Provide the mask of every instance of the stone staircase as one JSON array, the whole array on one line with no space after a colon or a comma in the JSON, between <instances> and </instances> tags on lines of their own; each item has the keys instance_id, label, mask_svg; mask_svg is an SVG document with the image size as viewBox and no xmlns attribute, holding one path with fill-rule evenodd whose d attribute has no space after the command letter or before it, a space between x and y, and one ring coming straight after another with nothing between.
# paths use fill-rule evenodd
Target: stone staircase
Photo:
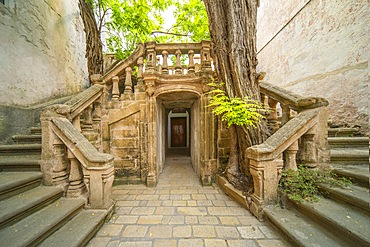
<instances>
[{"instance_id":1,"label":"stone staircase","mask_svg":"<svg viewBox=\"0 0 370 247\"><path fill-rule=\"evenodd\" d=\"M350 178L353 184L347 188L338 188L322 185L320 189L327 192L325 198L321 198L318 203L310 203L306 202L300 203L293 202L288 199L284 208L278 207L267 207L264 212L267 220L269 221L291 241L294 246L321 246L325 247L334 246L370 246L370 206L369 183L369 138L356 136L356 130L348 128L336 128L334 129L329 129L329 137L328 139L331 151L331 166L334 172L339 176Z\"/></svg>"},{"instance_id":2,"label":"stone staircase","mask_svg":"<svg viewBox=\"0 0 370 247\"><path fill-rule=\"evenodd\" d=\"M31 135L18 135L13 137L14 145L0 145L0 237L2 246L84 246L94 235L102 225L108 214L107 210L84 210L85 200L81 198L69 198L63 197L64 192L62 188L57 186L42 186L42 173L39 165L41 153L41 128L31 128Z\"/></svg>"}]
</instances>

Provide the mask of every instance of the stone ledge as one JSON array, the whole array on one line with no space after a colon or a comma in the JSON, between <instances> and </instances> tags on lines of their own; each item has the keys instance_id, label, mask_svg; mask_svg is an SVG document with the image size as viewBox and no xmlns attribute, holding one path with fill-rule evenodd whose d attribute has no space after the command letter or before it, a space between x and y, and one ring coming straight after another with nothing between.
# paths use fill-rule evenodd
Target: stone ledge
<instances>
[{"instance_id":1,"label":"stone ledge","mask_svg":"<svg viewBox=\"0 0 370 247\"><path fill-rule=\"evenodd\" d=\"M250 210L250 207L248 202L246 198L243 194L242 191L237 189L227 181L227 179L223 177L218 174L216 174L216 182L220 188L224 191L226 195L230 196L232 198L241 205L248 210Z\"/></svg>"}]
</instances>

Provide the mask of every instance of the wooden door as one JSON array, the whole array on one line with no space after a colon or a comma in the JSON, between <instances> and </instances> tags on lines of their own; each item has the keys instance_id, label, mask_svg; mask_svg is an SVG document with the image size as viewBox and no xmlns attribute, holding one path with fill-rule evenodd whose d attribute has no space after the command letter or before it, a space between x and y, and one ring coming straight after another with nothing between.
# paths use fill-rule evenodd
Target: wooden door
<instances>
[{"instance_id":1,"label":"wooden door","mask_svg":"<svg viewBox=\"0 0 370 247\"><path fill-rule=\"evenodd\" d=\"M171 118L171 147L186 147L186 139L187 135L186 130L186 117L173 117L175 118Z\"/></svg>"}]
</instances>

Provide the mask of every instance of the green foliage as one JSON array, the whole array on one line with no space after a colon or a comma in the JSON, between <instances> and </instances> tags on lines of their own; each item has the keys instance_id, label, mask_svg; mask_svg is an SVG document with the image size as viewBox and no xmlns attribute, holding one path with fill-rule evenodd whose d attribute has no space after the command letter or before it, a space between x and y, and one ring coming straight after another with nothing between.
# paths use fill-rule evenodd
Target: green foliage
<instances>
[{"instance_id":1,"label":"green foliage","mask_svg":"<svg viewBox=\"0 0 370 247\"><path fill-rule=\"evenodd\" d=\"M221 115L221 119L227 122L228 126L234 125L250 127L255 127L264 117L261 113L266 111L260 103L259 101L250 99L251 98L246 97L242 99L237 97L233 98L229 98L221 88L222 84L211 83L207 85L216 88L210 91L212 95L209 106L207 107L214 107L212 111L215 115Z\"/></svg>"},{"instance_id":2,"label":"green foliage","mask_svg":"<svg viewBox=\"0 0 370 247\"><path fill-rule=\"evenodd\" d=\"M153 40L160 42L177 42L192 41L197 42L203 39L209 39L208 20L203 2L200 0L189 0L185 1L181 0L86 0L93 8L97 21L107 52L114 52L119 59L124 59L135 49L138 43ZM171 7L176 15L176 23L168 30L163 30L165 19L163 15L165 10Z\"/></svg>"},{"instance_id":3,"label":"green foliage","mask_svg":"<svg viewBox=\"0 0 370 247\"><path fill-rule=\"evenodd\" d=\"M298 171L287 170L283 172L281 179L279 183L279 189L283 192L287 194L290 199L296 201L301 202L304 200L310 202L317 202L319 198L320 192L318 184L322 183L327 184L333 186L342 187L347 186L351 183L349 179L343 178L339 178L329 169L320 170L307 168L302 165L298 165Z\"/></svg>"}]
</instances>

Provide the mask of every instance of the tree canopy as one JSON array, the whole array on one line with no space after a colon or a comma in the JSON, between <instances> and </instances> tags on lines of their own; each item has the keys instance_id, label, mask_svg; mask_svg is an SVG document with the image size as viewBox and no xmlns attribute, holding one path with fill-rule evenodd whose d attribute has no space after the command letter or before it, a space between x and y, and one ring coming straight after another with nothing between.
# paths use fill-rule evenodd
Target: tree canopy
<instances>
[{"instance_id":1,"label":"tree canopy","mask_svg":"<svg viewBox=\"0 0 370 247\"><path fill-rule=\"evenodd\" d=\"M198 42L204 39L209 39L208 22L204 4L201 0L190 0L186 1L182 0L86 0L91 6L94 12L97 23L99 33L101 33L104 47L106 52L111 52L116 53L117 57L122 59L128 56L136 47L137 43L152 40L159 42ZM175 22L171 27L166 26L166 21L174 19L166 15L171 14L172 10L174 14Z\"/></svg>"}]
</instances>

